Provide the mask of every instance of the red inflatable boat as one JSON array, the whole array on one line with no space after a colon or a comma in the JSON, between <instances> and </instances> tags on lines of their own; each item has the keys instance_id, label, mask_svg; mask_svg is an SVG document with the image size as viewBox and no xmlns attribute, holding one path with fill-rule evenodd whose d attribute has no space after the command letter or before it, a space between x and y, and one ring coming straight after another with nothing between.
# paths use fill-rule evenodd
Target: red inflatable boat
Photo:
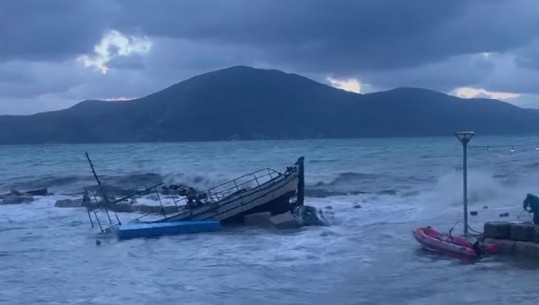
<instances>
[{"instance_id":1,"label":"red inflatable boat","mask_svg":"<svg viewBox=\"0 0 539 305\"><path fill-rule=\"evenodd\" d=\"M488 254L492 254L498 252L498 246L495 244L482 244L478 242L474 243L463 237L455 236L445 233L441 233L430 227L424 227L414 230L413 234L416 240L425 248L431 251L448 255L454 257L464 259L476 259Z\"/></svg>"}]
</instances>

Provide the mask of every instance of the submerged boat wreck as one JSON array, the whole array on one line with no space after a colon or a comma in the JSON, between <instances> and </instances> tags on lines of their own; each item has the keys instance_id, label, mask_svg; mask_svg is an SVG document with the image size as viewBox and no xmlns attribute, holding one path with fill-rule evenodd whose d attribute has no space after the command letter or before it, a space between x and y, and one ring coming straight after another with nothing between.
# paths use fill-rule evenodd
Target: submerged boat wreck
<instances>
[{"instance_id":1,"label":"submerged boat wreck","mask_svg":"<svg viewBox=\"0 0 539 305\"><path fill-rule=\"evenodd\" d=\"M266 219L276 227L281 228L297 227L307 225L325 225L323 219L315 208L304 205L304 158L300 157L292 166L288 166L285 171L281 172L268 168L263 169L250 173L203 191L197 191L193 188L181 185L171 185L167 186L160 184L155 185L139 190L132 191L132 194L118 198L106 191L106 187L102 185L90 159L87 155L93 173L98 185L97 189L91 193L87 190L83 197L92 226L97 224L102 232L113 230L117 232L118 237L126 236L133 237L138 234L134 231L126 232L126 230L140 230L142 236L152 236L198 232L195 224L199 224L200 232L210 227L212 232L218 229L214 222L221 224L234 223L242 223L249 219ZM161 215L157 220L154 213L150 212L143 215L134 220L127 225L123 225L117 213L126 202L132 197L154 193L159 204L157 208ZM184 232L183 228L190 228Z\"/></svg>"}]
</instances>

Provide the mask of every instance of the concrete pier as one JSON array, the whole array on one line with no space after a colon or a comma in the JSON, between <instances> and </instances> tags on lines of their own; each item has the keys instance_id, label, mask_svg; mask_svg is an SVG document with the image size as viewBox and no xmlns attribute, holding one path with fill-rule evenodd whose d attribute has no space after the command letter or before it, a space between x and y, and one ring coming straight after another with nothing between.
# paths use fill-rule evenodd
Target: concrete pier
<instances>
[{"instance_id":1,"label":"concrete pier","mask_svg":"<svg viewBox=\"0 0 539 305\"><path fill-rule=\"evenodd\" d=\"M484 230L485 242L490 243L492 242L498 244L501 254L510 254L539 259L539 226L536 225L530 222L511 222L493 221L484 224Z\"/></svg>"}]
</instances>

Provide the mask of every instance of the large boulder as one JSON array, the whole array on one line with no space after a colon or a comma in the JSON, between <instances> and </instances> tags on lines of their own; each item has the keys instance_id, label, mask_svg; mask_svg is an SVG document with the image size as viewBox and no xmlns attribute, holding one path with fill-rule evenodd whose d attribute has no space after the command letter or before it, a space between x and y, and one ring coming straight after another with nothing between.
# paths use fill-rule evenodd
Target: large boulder
<instances>
[{"instance_id":1,"label":"large boulder","mask_svg":"<svg viewBox=\"0 0 539 305\"><path fill-rule=\"evenodd\" d=\"M511 240L520 241L534 241L535 226L534 224L528 223L512 223L510 226L511 230L510 231L510 238Z\"/></svg>"},{"instance_id":2,"label":"large boulder","mask_svg":"<svg viewBox=\"0 0 539 305\"><path fill-rule=\"evenodd\" d=\"M68 208L83 207L83 199L61 199L56 201L55 206L56 207Z\"/></svg>"},{"instance_id":3,"label":"large boulder","mask_svg":"<svg viewBox=\"0 0 539 305\"><path fill-rule=\"evenodd\" d=\"M539 226L535 226L534 231L534 242L539 243Z\"/></svg>"},{"instance_id":4,"label":"large boulder","mask_svg":"<svg viewBox=\"0 0 539 305\"><path fill-rule=\"evenodd\" d=\"M282 229L299 228L300 224L296 221L295 217L289 212L273 216L270 219L271 223L277 228Z\"/></svg>"},{"instance_id":5,"label":"large boulder","mask_svg":"<svg viewBox=\"0 0 539 305\"><path fill-rule=\"evenodd\" d=\"M485 238L485 243L495 243L498 247L500 255L501 254L511 254L515 253L516 241L514 241L506 239L500 239L502 240L488 238L486 240Z\"/></svg>"},{"instance_id":6,"label":"large boulder","mask_svg":"<svg viewBox=\"0 0 539 305\"><path fill-rule=\"evenodd\" d=\"M24 194L26 194L34 196L45 196L49 194L47 188L42 188L44 189L40 189L32 190L24 192Z\"/></svg>"},{"instance_id":7,"label":"large boulder","mask_svg":"<svg viewBox=\"0 0 539 305\"><path fill-rule=\"evenodd\" d=\"M517 241L515 247L515 252L516 254L528 257L539 258L539 244L538 244L531 242Z\"/></svg>"},{"instance_id":8,"label":"large boulder","mask_svg":"<svg viewBox=\"0 0 539 305\"><path fill-rule=\"evenodd\" d=\"M486 238L503 239L509 239L511 230L511 227L509 222L494 221L492 222L486 222L484 225L484 235Z\"/></svg>"},{"instance_id":9,"label":"large boulder","mask_svg":"<svg viewBox=\"0 0 539 305\"><path fill-rule=\"evenodd\" d=\"M301 225L310 226L321 226L326 225L325 221L323 218L323 213L319 213L319 212L315 207L309 206L300 206L294 210L293 215L298 223Z\"/></svg>"},{"instance_id":10,"label":"large boulder","mask_svg":"<svg viewBox=\"0 0 539 305\"><path fill-rule=\"evenodd\" d=\"M1 202L3 203L1 204L17 204L28 203L34 201L34 198L30 196L18 195L11 194L3 197Z\"/></svg>"}]
</instances>

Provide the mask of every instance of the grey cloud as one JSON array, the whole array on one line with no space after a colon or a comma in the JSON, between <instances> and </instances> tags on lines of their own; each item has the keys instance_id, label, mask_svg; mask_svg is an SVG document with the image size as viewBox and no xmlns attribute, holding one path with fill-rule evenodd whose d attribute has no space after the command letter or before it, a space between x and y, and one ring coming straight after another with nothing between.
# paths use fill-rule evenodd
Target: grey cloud
<instances>
[{"instance_id":1,"label":"grey cloud","mask_svg":"<svg viewBox=\"0 0 539 305\"><path fill-rule=\"evenodd\" d=\"M355 76L364 82L373 85L379 89L391 89L397 87L421 87L444 92L450 91L456 87L463 86L476 86L483 82L486 77L495 69L495 58L487 58L480 55L462 55L449 58L447 60L412 68L398 69L387 71L383 70L379 71L368 71L364 73L359 73Z\"/></svg>"},{"instance_id":2,"label":"grey cloud","mask_svg":"<svg viewBox=\"0 0 539 305\"><path fill-rule=\"evenodd\" d=\"M5 7L0 14L0 39L11 42L0 51L2 57L51 58L64 58L89 51L107 29L118 29L125 33L133 33L187 40L193 42L232 45L239 49L247 47L266 51L262 60L279 63L293 63L301 70L336 71L348 73L369 69L399 69L439 61L453 56L482 52L502 52L525 45L537 34L533 29L539 28L539 7L533 0L473 1L460 0L446 1L418 0L373 0L359 1L353 0L331 1L320 0L268 1L235 0L225 1L183 1L163 0L158 2L147 0L135 1L119 0L73 1L67 0L53 1L21 0L1 4Z\"/></svg>"},{"instance_id":3,"label":"grey cloud","mask_svg":"<svg viewBox=\"0 0 539 305\"><path fill-rule=\"evenodd\" d=\"M82 1L60 0L51 1L29 0L19 0L15 1L1 1L0 6L0 39L2 43L0 47L0 61L15 60L64 60L70 58L76 54L83 53L92 49L95 43L110 26L110 21L116 15L120 13L112 2L103 0Z\"/></svg>"},{"instance_id":4,"label":"grey cloud","mask_svg":"<svg viewBox=\"0 0 539 305\"><path fill-rule=\"evenodd\" d=\"M338 70L344 73L365 69L391 69L409 67L441 60L452 56L482 52L500 52L526 44L537 34L532 29L539 27L539 8L533 0L499 1L432 1L428 0L394 1L385 0L369 1L271 1L259 2L234 0L209 4L205 1L186 2L178 1L160 2L159 6L153 1L143 0L135 3L123 1L126 9L136 16L147 33L153 36L161 36L201 41L210 40L218 43L235 44L239 47L249 46L268 50L267 59L277 62L294 62L300 69ZM143 18L146 14L159 16L159 18ZM121 24L128 24L126 19Z\"/></svg>"},{"instance_id":5,"label":"grey cloud","mask_svg":"<svg viewBox=\"0 0 539 305\"><path fill-rule=\"evenodd\" d=\"M8 96L14 98L35 98L43 94L62 93L68 91L70 87L75 86L86 79L83 76L84 71L79 70L74 61L64 62L59 63L53 62L40 62L18 61L0 63L0 92L2 92L2 96Z\"/></svg>"},{"instance_id":6,"label":"grey cloud","mask_svg":"<svg viewBox=\"0 0 539 305\"><path fill-rule=\"evenodd\" d=\"M108 65L111 69L115 69L124 70L122 69L131 70L142 70L147 68L144 56L139 54L136 54L128 56L122 56L115 58L108 63Z\"/></svg>"},{"instance_id":7,"label":"grey cloud","mask_svg":"<svg viewBox=\"0 0 539 305\"><path fill-rule=\"evenodd\" d=\"M539 70L539 35L533 42L526 46L519 49L515 53L515 57L516 55L515 61L518 67L526 69L528 68L535 69Z\"/></svg>"},{"instance_id":8,"label":"grey cloud","mask_svg":"<svg viewBox=\"0 0 539 305\"><path fill-rule=\"evenodd\" d=\"M0 61L1 113L11 99L36 99L35 111L53 109L72 97L72 104L84 99L145 95L202 72L239 64L281 69L306 75L323 82L328 75L338 78L356 77L376 89L388 89L401 86L424 87L447 92L459 86L477 86L493 91L505 91L537 94L539 38L539 6L535 0L462 0L444 1L422 0L352 0L330 1L323 0L265 1L241 0L216 1L142 0L60 0L54 1L20 0L0 2ZM105 32L113 29L126 35L147 36L154 44L149 54L113 58L108 64L111 68L109 74L102 75L73 61L80 54L90 54ZM488 60L479 56L483 52L493 53Z\"/></svg>"},{"instance_id":9,"label":"grey cloud","mask_svg":"<svg viewBox=\"0 0 539 305\"><path fill-rule=\"evenodd\" d=\"M488 75L482 83L483 86L493 91L500 91L530 94L539 94L539 88L537 84L539 81L539 70L528 67L523 67L519 64L516 56L512 54L508 54L500 57L493 72Z\"/></svg>"},{"instance_id":10,"label":"grey cloud","mask_svg":"<svg viewBox=\"0 0 539 305\"><path fill-rule=\"evenodd\" d=\"M510 100L511 102L512 103L520 107L527 108L539 108L539 94L523 94L518 97Z\"/></svg>"},{"instance_id":11,"label":"grey cloud","mask_svg":"<svg viewBox=\"0 0 539 305\"><path fill-rule=\"evenodd\" d=\"M143 18L142 14L138 15L146 32L150 35L236 45L240 48L247 46L267 50L267 59L275 61L293 61L300 67L305 66L316 69L380 68L410 65L439 57L435 52L421 54L426 47L424 39L428 35L434 36L436 28L451 20L463 6L463 1L437 2L426 0L404 1L275 1L257 2L232 0L211 5L211 10L205 1L189 2L167 2L158 6L152 1L140 1L125 6L135 14L141 11L160 18Z\"/></svg>"}]
</instances>

